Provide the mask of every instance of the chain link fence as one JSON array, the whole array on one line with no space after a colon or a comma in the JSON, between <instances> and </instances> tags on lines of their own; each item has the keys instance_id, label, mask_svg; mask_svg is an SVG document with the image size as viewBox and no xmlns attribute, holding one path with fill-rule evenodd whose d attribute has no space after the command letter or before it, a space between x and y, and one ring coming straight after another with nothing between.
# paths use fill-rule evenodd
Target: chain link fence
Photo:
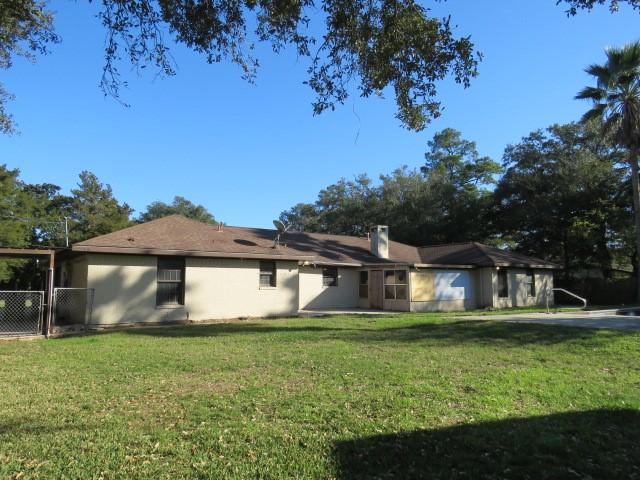
<instances>
[{"instance_id":1,"label":"chain link fence","mask_svg":"<svg viewBox=\"0 0 640 480\"><path fill-rule=\"evenodd\" d=\"M53 327L75 326L80 325L85 326L91 322L94 294L94 289L90 288L54 288L53 311Z\"/></svg>"},{"instance_id":2,"label":"chain link fence","mask_svg":"<svg viewBox=\"0 0 640 480\"><path fill-rule=\"evenodd\" d=\"M8 336L37 335L41 333L44 308L44 292L40 291L0 291L0 336Z\"/></svg>"}]
</instances>

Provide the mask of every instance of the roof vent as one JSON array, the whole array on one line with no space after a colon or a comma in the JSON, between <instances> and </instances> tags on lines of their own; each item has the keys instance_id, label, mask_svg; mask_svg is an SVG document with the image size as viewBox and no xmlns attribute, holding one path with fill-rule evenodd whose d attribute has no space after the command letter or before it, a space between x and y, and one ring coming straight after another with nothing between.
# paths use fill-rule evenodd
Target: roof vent
<instances>
[{"instance_id":1,"label":"roof vent","mask_svg":"<svg viewBox=\"0 0 640 480\"><path fill-rule=\"evenodd\" d=\"M379 258L385 259L389 258L389 234L388 226L384 225L378 225L371 228L370 243L370 249L371 253Z\"/></svg>"}]
</instances>

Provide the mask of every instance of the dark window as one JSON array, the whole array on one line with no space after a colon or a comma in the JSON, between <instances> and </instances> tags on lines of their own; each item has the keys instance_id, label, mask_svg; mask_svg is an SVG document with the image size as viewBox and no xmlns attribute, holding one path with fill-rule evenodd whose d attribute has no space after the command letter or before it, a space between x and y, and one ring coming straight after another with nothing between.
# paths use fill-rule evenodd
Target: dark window
<instances>
[{"instance_id":1,"label":"dark window","mask_svg":"<svg viewBox=\"0 0 640 480\"><path fill-rule=\"evenodd\" d=\"M535 278L534 271L529 269L526 273L526 279L528 296L533 297L537 296L536 295Z\"/></svg>"},{"instance_id":2,"label":"dark window","mask_svg":"<svg viewBox=\"0 0 640 480\"><path fill-rule=\"evenodd\" d=\"M403 300L407 299L407 274L406 270L387 270L384 272L385 294L385 299L398 300Z\"/></svg>"},{"instance_id":3,"label":"dark window","mask_svg":"<svg viewBox=\"0 0 640 480\"><path fill-rule=\"evenodd\" d=\"M165 305L184 305L184 259L178 258L165 258L161 257L157 259L157 286L156 305L160 306Z\"/></svg>"},{"instance_id":4,"label":"dark window","mask_svg":"<svg viewBox=\"0 0 640 480\"><path fill-rule=\"evenodd\" d=\"M338 286L338 269L335 267L323 267L323 286Z\"/></svg>"},{"instance_id":5,"label":"dark window","mask_svg":"<svg viewBox=\"0 0 640 480\"><path fill-rule=\"evenodd\" d=\"M359 298L368 298L368 271L361 271L359 275L360 275L359 288Z\"/></svg>"},{"instance_id":6,"label":"dark window","mask_svg":"<svg viewBox=\"0 0 640 480\"><path fill-rule=\"evenodd\" d=\"M509 294L508 291L508 278L506 269L501 269L497 271L498 279L498 298L507 298Z\"/></svg>"},{"instance_id":7,"label":"dark window","mask_svg":"<svg viewBox=\"0 0 640 480\"><path fill-rule=\"evenodd\" d=\"M275 262L271 261L260 261L260 272L259 283L260 287L276 287L276 266Z\"/></svg>"}]
</instances>

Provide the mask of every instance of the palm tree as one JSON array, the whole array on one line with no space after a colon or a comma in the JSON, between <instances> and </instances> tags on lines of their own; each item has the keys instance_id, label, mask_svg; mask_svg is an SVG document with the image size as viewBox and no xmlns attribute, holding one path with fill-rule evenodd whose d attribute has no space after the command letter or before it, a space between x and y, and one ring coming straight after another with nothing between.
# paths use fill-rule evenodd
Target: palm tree
<instances>
[{"instance_id":1,"label":"palm tree","mask_svg":"<svg viewBox=\"0 0 640 480\"><path fill-rule=\"evenodd\" d=\"M584 115L583 120L602 119L605 133L611 135L620 146L627 149L632 181L635 228L636 258L635 268L637 284L636 298L640 302L640 201L639 168L638 164L640 152L640 41L618 48L610 48L606 50L607 61L601 65L595 64L588 67L585 71L596 78L597 86L585 88L577 94L576 99L584 99L593 101L593 108Z\"/></svg>"}]
</instances>

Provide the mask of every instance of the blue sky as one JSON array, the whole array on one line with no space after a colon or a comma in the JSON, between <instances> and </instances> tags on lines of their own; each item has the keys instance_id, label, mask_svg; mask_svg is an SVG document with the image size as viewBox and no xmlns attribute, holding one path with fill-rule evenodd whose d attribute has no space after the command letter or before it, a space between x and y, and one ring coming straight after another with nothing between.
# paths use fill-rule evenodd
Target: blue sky
<instances>
[{"instance_id":1,"label":"blue sky","mask_svg":"<svg viewBox=\"0 0 640 480\"><path fill-rule=\"evenodd\" d=\"M461 130L465 138L476 141L481 154L500 160L505 145L516 142L531 130L578 119L588 105L572 99L576 92L591 81L582 70L590 63L603 61L603 48L637 40L640 15L624 8L616 15L601 7L568 19L555 0L450 0L446 3L426 2L439 16L450 14L459 34L470 35L484 57L478 77L467 91L453 82L442 82L438 94L445 107L444 114L424 131L415 133L402 128L394 117L395 107L392 97L364 99L354 96L338 110L314 117L311 110L312 92L303 84L307 63L292 54L272 55L267 48L261 49L261 67L256 85L244 83L237 68L229 64L207 65L203 58L178 46L172 49L179 68L176 77L161 79L128 72L129 87L122 96L132 107L126 108L99 91L104 31L94 15L94 5L60 0L51 3L57 14L56 29L64 41L34 64L18 59L12 69L3 73L3 83L17 98L9 106L22 132L18 136L0 137L0 162L21 170L24 181L56 183L66 191L75 186L81 169L93 170L103 182L111 184L117 198L130 204L138 212L154 200L170 201L177 194L206 206L217 218L229 224L265 227L285 209L299 202L312 202L320 189L340 179L365 172L374 178L401 165L421 166L427 142L435 132L449 126Z\"/></svg>"}]
</instances>

